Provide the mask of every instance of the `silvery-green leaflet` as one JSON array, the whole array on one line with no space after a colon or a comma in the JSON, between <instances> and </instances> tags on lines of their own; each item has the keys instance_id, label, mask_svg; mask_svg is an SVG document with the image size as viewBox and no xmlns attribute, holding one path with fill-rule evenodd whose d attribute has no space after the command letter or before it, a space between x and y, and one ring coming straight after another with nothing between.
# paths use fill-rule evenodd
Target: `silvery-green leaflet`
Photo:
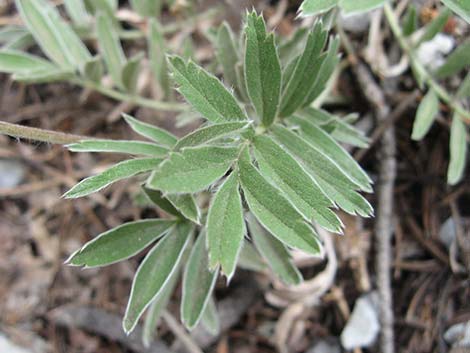
<instances>
[{"instance_id":1,"label":"silvery-green leaflet","mask_svg":"<svg viewBox=\"0 0 470 353\"><path fill-rule=\"evenodd\" d=\"M68 145L71 151L128 154L127 158L99 174L86 178L65 193L66 198L82 197L101 190L122 179L134 177L147 201L169 215L164 219L147 219L127 223L99 235L69 257L68 263L76 266L99 267L127 259L148 249L135 275L123 323L124 330L129 333L134 329L143 313L147 310L144 341L149 342L159 318L180 278L183 282L181 320L190 330L200 323L217 332L217 323L213 292L219 274L231 280L237 267L267 269L288 285L300 284L302 276L291 260L289 250L298 249L315 256L320 256L323 248L315 227L321 227L341 235L343 225L334 210L339 208L351 214L371 216L374 211L361 192L372 192L371 180L340 144L344 142L359 147L367 146L367 138L345 121L322 110L311 108L311 104L325 89L338 61L338 38L328 36L320 21L302 35L283 40L267 30L264 18L253 12L246 14L245 27L237 37L226 23L212 37L219 66L231 87L196 63L176 55L164 56L149 55L157 79L168 81L161 67L168 67L177 89L203 123L200 128L181 138L150 124L144 123L128 115L123 116L129 127L147 141L88 140ZM72 77L99 82L108 74L118 92L134 92L140 57L127 59L120 45L115 19L107 17L108 13L99 9L86 15L96 21L100 55L92 58L87 48L71 28L45 0L34 2L16 0L24 20L47 59L10 49L1 49L0 66L20 81L34 76L41 82ZM163 40L155 22L150 28L149 45L154 48ZM145 2L134 1L140 12L147 7ZM296 52L284 49L298 40ZM209 204L200 201L209 197Z\"/></svg>"}]
</instances>

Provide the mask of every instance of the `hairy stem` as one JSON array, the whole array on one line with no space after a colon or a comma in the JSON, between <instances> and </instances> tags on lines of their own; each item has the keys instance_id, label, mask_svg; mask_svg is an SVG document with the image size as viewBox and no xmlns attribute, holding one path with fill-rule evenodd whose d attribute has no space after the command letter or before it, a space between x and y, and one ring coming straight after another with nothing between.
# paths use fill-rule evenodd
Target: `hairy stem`
<instances>
[{"instance_id":1,"label":"hairy stem","mask_svg":"<svg viewBox=\"0 0 470 353\"><path fill-rule=\"evenodd\" d=\"M91 139L90 137L70 134L47 130L19 125L6 122L0 121L0 134L8 135L13 137L22 138L38 141L56 144L68 144L76 142L83 140L87 140Z\"/></svg>"},{"instance_id":2,"label":"hairy stem","mask_svg":"<svg viewBox=\"0 0 470 353\"><path fill-rule=\"evenodd\" d=\"M397 18L390 4L385 3L384 8L384 12L390 27L400 46L409 58L412 64L416 69L423 76L423 80L427 86L432 88L443 102L444 102L450 106L466 124L470 124L470 112L462 107L459 103L455 101L445 88L438 83L432 76L423 64L417 59L413 50L408 43L402 31Z\"/></svg>"},{"instance_id":3,"label":"hairy stem","mask_svg":"<svg viewBox=\"0 0 470 353\"><path fill-rule=\"evenodd\" d=\"M72 80L72 82L80 86L94 90L104 95L119 101L133 103L140 106L157 110L170 111L180 112L184 111L188 109L186 105L181 103L173 102L166 102L158 101L140 96L134 95L130 95L126 93L115 90L111 88L106 87L98 83L91 81L82 79L77 77Z\"/></svg>"}]
</instances>

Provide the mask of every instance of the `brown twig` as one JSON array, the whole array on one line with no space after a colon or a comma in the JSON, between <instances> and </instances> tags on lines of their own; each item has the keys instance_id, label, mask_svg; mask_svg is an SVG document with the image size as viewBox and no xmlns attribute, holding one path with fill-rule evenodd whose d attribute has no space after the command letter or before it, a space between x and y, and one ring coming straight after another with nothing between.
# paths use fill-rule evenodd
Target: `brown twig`
<instances>
[{"instance_id":1,"label":"brown twig","mask_svg":"<svg viewBox=\"0 0 470 353\"><path fill-rule=\"evenodd\" d=\"M382 135L381 144L379 151L379 180L377 188L378 200L375 234L377 250L376 263L377 281L380 301L381 337L380 348L381 353L394 353L394 332L393 327L394 317L392 307L391 271L392 250L391 243L393 224L393 193L396 174L396 145L393 121ZM338 26L338 32L351 60L352 68L365 97L374 109L378 124L383 124L387 119L390 113L390 108L387 104L382 89L376 82L369 70L357 57L353 46L345 32Z\"/></svg>"},{"instance_id":2,"label":"brown twig","mask_svg":"<svg viewBox=\"0 0 470 353\"><path fill-rule=\"evenodd\" d=\"M83 140L87 140L91 139L90 137L70 134L48 130L24 126L16 124L0 121L0 134L8 135L13 137L22 138L38 141L56 144L68 144L76 142Z\"/></svg>"}]
</instances>

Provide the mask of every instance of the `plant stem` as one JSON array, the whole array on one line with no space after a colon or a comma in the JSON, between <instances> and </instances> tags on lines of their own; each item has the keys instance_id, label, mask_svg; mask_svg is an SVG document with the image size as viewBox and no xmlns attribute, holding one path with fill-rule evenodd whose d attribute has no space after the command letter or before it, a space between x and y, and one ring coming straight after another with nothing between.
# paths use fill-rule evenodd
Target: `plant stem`
<instances>
[{"instance_id":1,"label":"plant stem","mask_svg":"<svg viewBox=\"0 0 470 353\"><path fill-rule=\"evenodd\" d=\"M0 121L0 134L3 134L19 138L23 138L33 140L50 143L57 144L68 144L76 142L83 140L87 140L91 139L90 137L70 134L47 130L19 125L6 122Z\"/></svg>"},{"instance_id":2,"label":"plant stem","mask_svg":"<svg viewBox=\"0 0 470 353\"><path fill-rule=\"evenodd\" d=\"M140 96L132 95L127 94L88 80L85 80L77 77L72 80L72 82L80 86L94 90L104 95L122 102L126 102L133 103L140 106L157 110L170 111L174 111L179 112L187 110L187 106L185 104L174 102L164 102L158 101Z\"/></svg>"},{"instance_id":3,"label":"plant stem","mask_svg":"<svg viewBox=\"0 0 470 353\"><path fill-rule=\"evenodd\" d=\"M409 58L412 64L415 68L423 76L423 80L427 85L433 89L442 101L449 105L466 124L470 124L470 112L462 107L459 103L455 101L445 88L438 83L432 76L426 68L416 57L412 49L404 36L394 12L390 4L386 3L384 5L384 12L390 27L400 46Z\"/></svg>"}]
</instances>

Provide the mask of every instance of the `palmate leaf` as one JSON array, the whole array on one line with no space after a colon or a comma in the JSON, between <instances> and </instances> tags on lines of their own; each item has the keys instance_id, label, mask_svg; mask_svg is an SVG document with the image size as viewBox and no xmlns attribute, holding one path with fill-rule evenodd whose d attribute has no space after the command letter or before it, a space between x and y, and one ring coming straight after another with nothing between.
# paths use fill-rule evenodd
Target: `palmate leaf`
<instances>
[{"instance_id":1,"label":"palmate leaf","mask_svg":"<svg viewBox=\"0 0 470 353\"><path fill-rule=\"evenodd\" d=\"M246 42L245 57L245 67L246 85L249 97L263 126L270 126L274 120L278 109L281 83L281 71L279 59L276 48L274 44L274 33L267 34L264 20L262 16L258 16L255 11L247 15L247 23L245 29Z\"/></svg>"},{"instance_id":2,"label":"palmate leaf","mask_svg":"<svg viewBox=\"0 0 470 353\"><path fill-rule=\"evenodd\" d=\"M276 140L294 156L306 169L318 184L324 193L342 209L351 214L358 214L362 216L370 216L373 210L369 203L360 195L354 191L360 187L350 180L331 159L318 150L295 133L279 125L275 125L272 130Z\"/></svg>"},{"instance_id":3,"label":"palmate leaf","mask_svg":"<svg viewBox=\"0 0 470 353\"><path fill-rule=\"evenodd\" d=\"M289 200L302 214L307 219L313 219L324 228L337 233L341 233L342 223L333 211L328 208L334 205L323 192L318 185L304 169L300 166L298 162L269 137L265 136L257 136L254 141L255 153L258 164L262 175L283 191Z\"/></svg>"},{"instance_id":4,"label":"palmate leaf","mask_svg":"<svg viewBox=\"0 0 470 353\"><path fill-rule=\"evenodd\" d=\"M207 222L207 244L209 255L209 266L213 269L220 265L222 271L227 277L229 281L234 273L239 253L241 248L244 235L246 233L243 215L243 209L239 189L238 176L236 172L233 172L220 187L215 196L210 207Z\"/></svg>"},{"instance_id":5,"label":"palmate leaf","mask_svg":"<svg viewBox=\"0 0 470 353\"><path fill-rule=\"evenodd\" d=\"M426 135L439 112L439 100L437 95L434 90L430 88L418 107L415 120L413 126L412 139L418 141L422 139Z\"/></svg>"},{"instance_id":6,"label":"palmate leaf","mask_svg":"<svg viewBox=\"0 0 470 353\"><path fill-rule=\"evenodd\" d=\"M145 310L160 293L169 281L172 275L177 269L183 255L192 238L192 226L187 223L180 223L174 227L172 231L163 238L157 244L146 256L140 265L135 275L132 285L131 292L123 321L123 328L126 333L130 333L135 327L139 319Z\"/></svg>"},{"instance_id":7,"label":"palmate leaf","mask_svg":"<svg viewBox=\"0 0 470 353\"><path fill-rule=\"evenodd\" d=\"M200 145L207 144L214 141L242 131L252 124L248 122L244 121L245 122L236 122L215 124L203 127L196 130L185 136L178 141L174 147L174 150L177 151L184 147L198 146Z\"/></svg>"},{"instance_id":8,"label":"palmate leaf","mask_svg":"<svg viewBox=\"0 0 470 353\"><path fill-rule=\"evenodd\" d=\"M141 159L136 159L128 160L118 163L101 173L97 175L86 178L72 188L62 196L66 198L76 198L85 196L98 191L115 182L144 172L148 172L156 168L162 160L157 158L143 158Z\"/></svg>"},{"instance_id":9,"label":"palmate leaf","mask_svg":"<svg viewBox=\"0 0 470 353\"><path fill-rule=\"evenodd\" d=\"M311 254L318 254L320 251L320 246L315 232L311 226L309 226L302 216L281 193L281 192L269 183L252 164L247 149L245 149L238 163L239 167L240 182L243 190L244 196L252 213L255 215L259 222L284 244Z\"/></svg>"},{"instance_id":10,"label":"palmate leaf","mask_svg":"<svg viewBox=\"0 0 470 353\"><path fill-rule=\"evenodd\" d=\"M289 120L300 127L302 132L301 135L311 144L324 154L331 158L341 169L341 171L364 190L368 191L372 191L371 186L372 181L350 154L330 137L325 131L306 119L294 116Z\"/></svg>"},{"instance_id":11,"label":"palmate leaf","mask_svg":"<svg viewBox=\"0 0 470 353\"><path fill-rule=\"evenodd\" d=\"M163 157L168 153L168 149L165 148L152 143L137 141L113 140L85 140L65 146L72 152L109 152L139 155L144 155L156 157Z\"/></svg>"},{"instance_id":12,"label":"palmate leaf","mask_svg":"<svg viewBox=\"0 0 470 353\"><path fill-rule=\"evenodd\" d=\"M172 152L169 156L150 177L147 183L148 187L170 193L194 193L207 188L226 173L238 155L239 148L233 147L201 146L184 148L181 152Z\"/></svg>"},{"instance_id":13,"label":"palmate leaf","mask_svg":"<svg viewBox=\"0 0 470 353\"><path fill-rule=\"evenodd\" d=\"M105 232L96 237L70 256L66 263L71 265L90 267L104 266L127 259L135 255L162 236L176 223L170 220L154 219L147 219L126 223Z\"/></svg>"},{"instance_id":14,"label":"palmate leaf","mask_svg":"<svg viewBox=\"0 0 470 353\"><path fill-rule=\"evenodd\" d=\"M194 245L184 271L181 310L181 318L186 327L190 330L194 328L200 320L211 297L214 288L218 273L218 268L213 270L209 270L209 263L207 251L205 246L206 238L204 230L199 236Z\"/></svg>"},{"instance_id":15,"label":"palmate leaf","mask_svg":"<svg viewBox=\"0 0 470 353\"><path fill-rule=\"evenodd\" d=\"M142 122L138 120L127 114L123 113L122 115L128 125L137 133L159 144L170 148L174 146L177 142L177 138L173 135L165 130L161 129L154 125Z\"/></svg>"},{"instance_id":16,"label":"palmate leaf","mask_svg":"<svg viewBox=\"0 0 470 353\"><path fill-rule=\"evenodd\" d=\"M280 114L283 117L289 116L297 110L301 106L307 98L310 89L316 80L324 58L319 56L325 44L327 37L327 32L323 30L322 25L319 21L308 35L304 50L300 57L295 61L295 65L292 69L291 76L283 92Z\"/></svg>"},{"instance_id":17,"label":"palmate leaf","mask_svg":"<svg viewBox=\"0 0 470 353\"><path fill-rule=\"evenodd\" d=\"M303 279L301 273L292 262L290 254L287 248L279 241L268 233L257 221L253 215L248 214L247 217L249 231L254 244L274 273L287 285L298 285Z\"/></svg>"},{"instance_id":18,"label":"palmate leaf","mask_svg":"<svg viewBox=\"0 0 470 353\"><path fill-rule=\"evenodd\" d=\"M185 63L183 59L174 55L169 61L172 67L173 75L174 79L179 86L179 90L189 103L208 120L214 123L247 120L246 116L236 100L217 78L207 72L199 66L192 62Z\"/></svg>"}]
</instances>

